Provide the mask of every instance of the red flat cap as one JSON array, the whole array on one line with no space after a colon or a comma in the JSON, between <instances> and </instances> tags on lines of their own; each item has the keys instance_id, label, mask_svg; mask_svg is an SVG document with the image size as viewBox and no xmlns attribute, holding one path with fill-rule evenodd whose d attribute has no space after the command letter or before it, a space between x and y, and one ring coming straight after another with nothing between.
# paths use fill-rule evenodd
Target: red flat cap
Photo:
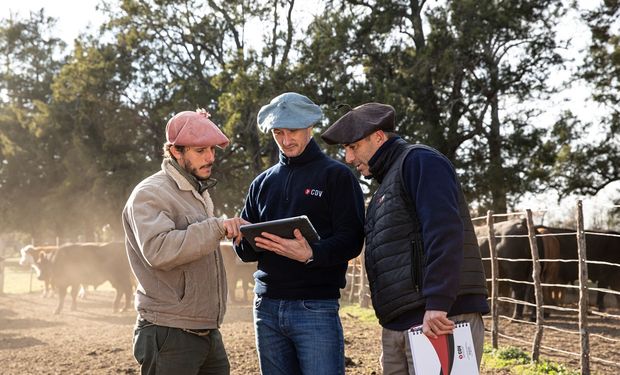
<instances>
[{"instance_id":1,"label":"red flat cap","mask_svg":"<svg viewBox=\"0 0 620 375\"><path fill-rule=\"evenodd\" d=\"M203 109L195 111L184 111L177 114L170 119L166 126L166 138L168 142L174 145L181 146L204 147L217 146L224 148L229 144L229 140L213 122L209 120L210 114Z\"/></svg>"}]
</instances>

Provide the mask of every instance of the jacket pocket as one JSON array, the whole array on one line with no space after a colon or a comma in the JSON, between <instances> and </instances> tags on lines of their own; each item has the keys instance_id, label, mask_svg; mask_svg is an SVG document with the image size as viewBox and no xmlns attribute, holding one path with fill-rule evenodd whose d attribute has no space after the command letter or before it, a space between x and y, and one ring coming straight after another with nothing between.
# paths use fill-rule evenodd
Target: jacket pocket
<instances>
[{"instance_id":1,"label":"jacket pocket","mask_svg":"<svg viewBox=\"0 0 620 375\"><path fill-rule=\"evenodd\" d=\"M187 294L187 293L186 289L188 285L187 278L187 273L188 272L184 271L181 273L181 277L179 283L179 301L183 300Z\"/></svg>"}]
</instances>

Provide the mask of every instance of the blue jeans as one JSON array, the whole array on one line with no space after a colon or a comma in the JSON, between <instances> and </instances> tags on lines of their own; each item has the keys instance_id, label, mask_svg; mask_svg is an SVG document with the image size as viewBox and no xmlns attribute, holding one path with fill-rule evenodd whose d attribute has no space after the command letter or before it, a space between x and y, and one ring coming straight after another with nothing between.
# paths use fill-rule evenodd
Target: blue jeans
<instances>
[{"instance_id":1,"label":"blue jeans","mask_svg":"<svg viewBox=\"0 0 620 375\"><path fill-rule=\"evenodd\" d=\"M260 367L262 375L273 375L277 374L286 375L319 375L344 374L344 342L342 325L338 314L339 304L337 299L313 300L282 300L256 296L254 303L254 317L256 336L256 343Z\"/></svg>"}]
</instances>

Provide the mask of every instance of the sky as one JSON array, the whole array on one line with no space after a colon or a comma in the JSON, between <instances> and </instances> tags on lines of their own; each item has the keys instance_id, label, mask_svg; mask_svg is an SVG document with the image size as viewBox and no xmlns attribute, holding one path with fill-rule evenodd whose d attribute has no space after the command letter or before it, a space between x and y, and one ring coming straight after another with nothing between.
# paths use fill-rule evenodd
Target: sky
<instances>
[{"instance_id":1,"label":"sky","mask_svg":"<svg viewBox=\"0 0 620 375\"><path fill-rule=\"evenodd\" d=\"M11 13L18 13L23 18L27 16L29 11L37 11L43 7L47 15L58 19L57 29L61 38L71 47L73 39L88 28L95 28L105 20L104 16L95 9L100 0L14 0L8 5L6 0L0 9L0 18L8 18ZM583 121L596 121L596 117L601 111L594 105L588 102L589 93L585 86L576 86L571 90L567 90L556 96L547 103L542 104L548 109L538 121L551 124L556 119L560 109L570 108L579 114ZM572 197L565 203L560 205L556 203L557 197L552 194L537 196L528 196L524 198L520 206L539 210L550 209L550 217L566 215L567 207L574 206L577 198L587 199L590 206L611 206L610 196L619 194L615 191L620 188L620 182L615 182L595 197ZM568 17L563 26L559 30L559 36L563 38L571 38L570 48L565 51L565 56L574 57L578 63L583 59L580 51L585 47L589 37L589 29L579 21L578 14L574 13ZM602 0L579 0L581 9L592 9ZM549 80L558 82L569 77L571 70L561 72L557 72L551 76ZM259 37L260 33L246 32L246 38ZM312 9L297 9L299 13L312 12ZM309 8L303 6L306 2L299 2L302 8ZM246 40L250 45L252 40Z\"/></svg>"},{"instance_id":2,"label":"sky","mask_svg":"<svg viewBox=\"0 0 620 375\"><path fill-rule=\"evenodd\" d=\"M11 12L20 14L21 18L25 18L30 11L37 11L44 7L46 15L56 18L58 21L57 28L59 35L69 46L73 45L73 40L88 27L95 28L105 21L105 16L100 12L95 9L100 0L13 0L10 5L3 4L0 8L0 19L8 18ZM296 3L293 13L293 18L296 22L303 23L308 22L309 18L304 15L315 13L320 7L314 6L313 1L304 0ZM257 21L249 24L244 37L247 43L252 44L254 38L262 37L260 32L251 32L252 28L262 29L260 23ZM305 26L297 24L296 27L300 28ZM3 2L8 4L8 0ZM256 42L261 42L257 38Z\"/></svg>"},{"instance_id":3,"label":"sky","mask_svg":"<svg viewBox=\"0 0 620 375\"><path fill-rule=\"evenodd\" d=\"M57 29L61 38L71 47L73 39L90 26L96 27L104 21L104 17L95 8L100 0L14 0L12 1L4 1L0 9L0 18L4 19L8 18L11 14L19 13L20 18L26 18L30 11L37 11L45 7L45 15L58 19Z\"/></svg>"}]
</instances>

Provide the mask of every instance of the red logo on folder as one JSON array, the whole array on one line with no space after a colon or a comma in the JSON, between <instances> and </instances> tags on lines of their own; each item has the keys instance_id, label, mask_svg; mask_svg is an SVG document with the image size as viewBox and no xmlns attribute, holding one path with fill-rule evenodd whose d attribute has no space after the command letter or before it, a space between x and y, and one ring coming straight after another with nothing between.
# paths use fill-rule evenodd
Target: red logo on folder
<instances>
[{"instance_id":1,"label":"red logo on folder","mask_svg":"<svg viewBox=\"0 0 620 375\"><path fill-rule=\"evenodd\" d=\"M472 335L469 323L463 322L456 322L453 334L442 335L434 339L427 336L422 332L422 327L418 326L410 329L408 334L411 353L416 374L431 375L478 375L479 373Z\"/></svg>"},{"instance_id":2,"label":"red logo on folder","mask_svg":"<svg viewBox=\"0 0 620 375\"><path fill-rule=\"evenodd\" d=\"M452 366L454 358L454 338L452 334L447 334L445 335L441 335L434 339L429 337L429 339L436 353L440 363L441 369L440 375L446 375L451 374Z\"/></svg>"}]
</instances>

